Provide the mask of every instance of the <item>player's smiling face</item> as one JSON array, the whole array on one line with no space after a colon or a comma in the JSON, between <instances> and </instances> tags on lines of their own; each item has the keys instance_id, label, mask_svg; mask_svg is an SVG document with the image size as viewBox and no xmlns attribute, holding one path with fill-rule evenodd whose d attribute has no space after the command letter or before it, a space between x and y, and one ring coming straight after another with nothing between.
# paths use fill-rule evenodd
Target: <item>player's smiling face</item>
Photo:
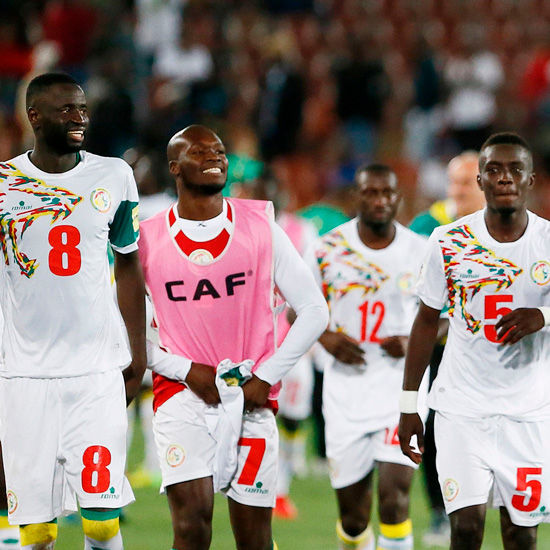
<instances>
[{"instance_id":1,"label":"player's smiling face","mask_svg":"<svg viewBox=\"0 0 550 550\"><path fill-rule=\"evenodd\" d=\"M228 163L224 145L214 133L202 128L196 128L183 137L181 147L176 166L172 165L171 170L176 169L179 173L184 186L205 195L220 193L226 184Z\"/></svg>"},{"instance_id":2,"label":"player's smiling face","mask_svg":"<svg viewBox=\"0 0 550 550\"><path fill-rule=\"evenodd\" d=\"M397 183L395 175L389 171L389 173L377 174L364 171L358 174L356 182L357 186L357 194L358 210L361 221L367 225L386 225L392 222L396 215L399 202L400 196L397 190Z\"/></svg>"},{"instance_id":3,"label":"player's smiling face","mask_svg":"<svg viewBox=\"0 0 550 550\"><path fill-rule=\"evenodd\" d=\"M485 148L482 152L480 160L480 173L478 177L478 185L484 191L488 208L494 211L503 213L516 211L525 207L528 191L532 188L535 178L531 154L522 146L510 144L497 144Z\"/></svg>"},{"instance_id":4,"label":"player's smiling face","mask_svg":"<svg viewBox=\"0 0 550 550\"><path fill-rule=\"evenodd\" d=\"M83 91L79 86L71 84L56 84L48 88L37 100L33 125L37 133L48 147L59 155L67 154L79 151L82 147L85 135L89 122L85 96Z\"/></svg>"}]
</instances>

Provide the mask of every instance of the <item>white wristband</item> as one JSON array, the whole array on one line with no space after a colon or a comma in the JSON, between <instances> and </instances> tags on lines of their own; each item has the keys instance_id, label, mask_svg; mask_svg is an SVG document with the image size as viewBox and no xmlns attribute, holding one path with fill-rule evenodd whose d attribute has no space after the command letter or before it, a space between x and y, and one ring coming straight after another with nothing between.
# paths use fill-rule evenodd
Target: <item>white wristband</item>
<instances>
[{"instance_id":1,"label":"white wristband","mask_svg":"<svg viewBox=\"0 0 550 550\"><path fill-rule=\"evenodd\" d=\"M400 395L399 400L399 407L400 413L409 414L413 414L418 412L417 407L418 391L413 391L403 390Z\"/></svg>"},{"instance_id":2,"label":"white wristband","mask_svg":"<svg viewBox=\"0 0 550 550\"><path fill-rule=\"evenodd\" d=\"M543 315L545 326L546 326L550 325L550 307L544 306L536 308L539 309Z\"/></svg>"}]
</instances>

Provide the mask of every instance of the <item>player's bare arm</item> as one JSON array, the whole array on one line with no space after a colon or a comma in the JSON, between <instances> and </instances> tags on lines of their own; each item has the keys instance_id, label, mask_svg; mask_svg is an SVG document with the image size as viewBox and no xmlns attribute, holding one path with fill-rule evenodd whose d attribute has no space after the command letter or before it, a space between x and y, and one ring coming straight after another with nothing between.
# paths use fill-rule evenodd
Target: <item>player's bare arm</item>
<instances>
[{"instance_id":1,"label":"player's bare arm","mask_svg":"<svg viewBox=\"0 0 550 550\"><path fill-rule=\"evenodd\" d=\"M145 292L142 271L137 251L126 254L115 252L115 276L117 283L117 295L119 307L127 330L132 357L132 363L123 371L126 389L127 405L131 402L138 393L147 363L145 332Z\"/></svg>"},{"instance_id":2,"label":"player's bare arm","mask_svg":"<svg viewBox=\"0 0 550 550\"><path fill-rule=\"evenodd\" d=\"M405 356L407 349L409 340L407 336L392 336L385 338L381 339L380 343L380 347L390 356L394 358L401 358Z\"/></svg>"},{"instance_id":3,"label":"player's bare arm","mask_svg":"<svg viewBox=\"0 0 550 550\"><path fill-rule=\"evenodd\" d=\"M364 351L360 346L358 341L342 332L337 332L326 330L318 340L324 348L340 362L351 365L358 365L367 364L364 355Z\"/></svg>"},{"instance_id":4,"label":"player's bare arm","mask_svg":"<svg viewBox=\"0 0 550 550\"><path fill-rule=\"evenodd\" d=\"M256 408L262 407L266 404L271 386L270 384L253 375L251 379L246 382L242 387L244 396L244 407L246 412L251 412Z\"/></svg>"},{"instance_id":5,"label":"player's bare arm","mask_svg":"<svg viewBox=\"0 0 550 550\"><path fill-rule=\"evenodd\" d=\"M404 391L418 391L422 378L431 358L434 346L437 340L440 310L432 308L421 302L412 328L406 357L403 388ZM398 434L402 452L418 465L421 461L424 448L423 423L418 413L407 414L401 413ZM413 435L417 436L418 446L420 453L415 451L411 446L410 442Z\"/></svg>"},{"instance_id":6,"label":"player's bare arm","mask_svg":"<svg viewBox=\"0 0 550 550\"><path fill-rule=\"evenodd\" d=\"M185 384L201 399L208 405L215 405L220 403L220 397L215 383L216 371L214 367L209 365L193 362L185 380Z\"/></svg>"},{"instance_id":7,"label":"player's bare arm","mask_svg":"<svg viewBox=\"0 0 550 550\"><path fill-rule=\"evenodd\" d=\"M544 316L539 308L519 308L503 316L496 324L497 335L502 345L512 345L518 342L524 337L540 330L545 326Z\"/></svg>"}]
</instances>

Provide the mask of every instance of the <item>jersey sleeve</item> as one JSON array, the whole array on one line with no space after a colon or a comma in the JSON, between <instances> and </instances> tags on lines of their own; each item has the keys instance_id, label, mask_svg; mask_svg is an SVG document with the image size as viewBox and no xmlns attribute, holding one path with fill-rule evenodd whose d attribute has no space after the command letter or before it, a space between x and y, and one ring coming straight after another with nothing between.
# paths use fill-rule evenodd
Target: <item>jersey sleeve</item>
<instances>
[{"instance_id":1,"label":"jersey sleeve","mask_svg":"<svg viewBox=\"0 0 550 550\"><path fill-rule=\"evenodd\" d=\"M440 310L444 308L447 300L447 287L443 261L443 255L438 239L439 231L435 231L430 237L428 242L426 254L421 268L416 290L419 298L429 307Z\"/></svg>"},{"instance_id":2,"label":"jersey sleeve","mask_svg":"<svg viewBox=\"0 0 550 550\"><path fill-rule=\"evenodd\" d=\"M258 367L254 374L271 385L277 383L296 363L301 356L306 353L321 334L326 328L329 319L327 305L310 271L282 229L277 224L272 223L273 244L275 265L274 272L275 283L297 316L281 345L272 356Z\"/></svg>"},{"instance_id":3,"label":"jersey sleeve","mask_svg":"<svg viewBox=\"0 0 550 550\"><path fill-rule=\"evenodd\" d=\"M138 246L137 244L139 237L138 202L139 202L138 195L137 186L130 167L128 166L124 176L124 188L121 201L110 225L109 239L114 250L120 253L129 253L137 250Z\"/></svg>"}]
</instances>

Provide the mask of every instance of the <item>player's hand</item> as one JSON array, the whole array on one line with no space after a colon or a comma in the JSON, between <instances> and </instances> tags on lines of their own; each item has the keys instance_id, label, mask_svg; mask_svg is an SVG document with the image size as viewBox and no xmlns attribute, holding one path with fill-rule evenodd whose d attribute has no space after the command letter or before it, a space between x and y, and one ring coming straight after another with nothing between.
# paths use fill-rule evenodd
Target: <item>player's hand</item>
<instances>
[{"instance_id":1,"label":"player's hand","mask_svg":"<svg viewBox=\"0 0 550 550\"><path fill-rule=\"evenodd\" d=\"M402 336L393 336L381 339L380 344L381 348L389 355L394 358L401 358L405 356L407 348L408 342L408 337Z\"/></svg>"},{"instance_id":2,"label":"player's hand","mask_svg":"<svg viewBox=\"0 0 550 550\"><path fill-rule=\"evenodd\" d=\"M271 385L252 374L252 378L243 384L242 388L244 396L244 412L251 412L256 408L263 407L267 401Z\"/></svg>"},{"instance_id":3,"label":"player's hand","mask_svg":"<svg viewBox=\"0 0 550 550\"><path fill-rule=\"evenodd\" d=\"M145 371L145 366L136 363L136 361L132 361L128 367L123 370L123 375L126 394L126 405L128 406L138 394L140 390L144 371Z\"/></svg>"},{"instance_id":4,"label":"player's hand","mask_svg":"<svg viewBox=\"0 0 550 550\"><path fill-rule=\"evenodd\" d=\"M364 351L360 346L358 341L341 332L335 332L327 330L323 333L319 339L319 341L327 351L339 361L346 364L355 365L361 365L366 363L364 355Z\"/></svg>"},{"instance_id":5,"label":"player's hand","mask_svg":"<svg viewBox=\"0 0 550 550\"><path fill-rule=\"evenodd\" d=\"M541 330L544 326L544 318L542 312L537 308L519 308L505 315L496 323L495 327L497 332L497 336L501 345L511 345L516 343L525 336Z\"/></svg>"},{"instance_id":6,"label":"player's hand","mask_svg":"<svg viewBox=\"0 0 550 550\"><path fill-rule=\"evenodd\" d=\"M216 371L214 367L207 365L193 362L185 380L185 384L201 399L208 405L215 405L220 403L220 399L217 387L215 381L216 375Z\"/></svg>"},{"instance_id":7,"label":"player's hand","mask_svg":"<svg viewBox=\"0 0 550 550\"><path fill-rule=\"evenodd\" d=\"M412 460L416 464L420 464L422 461L422 454L424 451L424 429L422 421L417 413L411 414L407 414L401 413L398 431L398 435L402 452ZM419 453L411 446L411 438L415 435L417 436L418 447Z\"/></svg>"}]
</instances>

